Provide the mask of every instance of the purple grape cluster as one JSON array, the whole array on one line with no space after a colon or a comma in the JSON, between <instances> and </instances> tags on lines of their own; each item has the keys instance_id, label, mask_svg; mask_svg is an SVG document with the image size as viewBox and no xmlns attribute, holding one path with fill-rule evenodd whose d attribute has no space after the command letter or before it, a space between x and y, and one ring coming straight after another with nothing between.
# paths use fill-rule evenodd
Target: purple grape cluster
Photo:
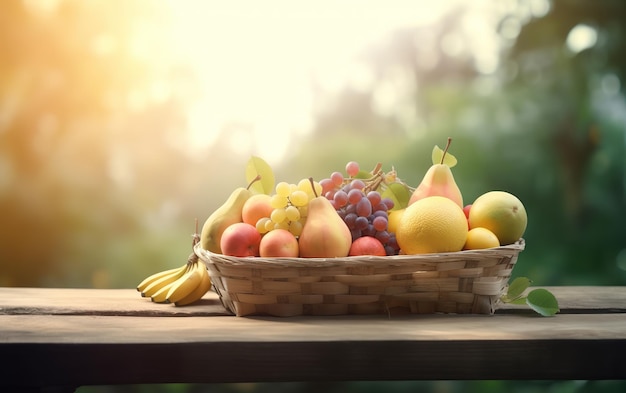
<instances>
[{"instance_id":1,"label":"purple grape cluster","mask_svg":"<svg viewBox=\"0 0 626 393\"><path fill-rule=\"evenodd\" d=\"M360 237L369 236L376 238L383 244L387 255L396 255L400 251L396 239L395 234L388 231L388 211L394 207L394 202L388 198L383 198L378 190L369 190L365 181L354 177L358 172L358 164L352 161L346 165L347 179L341 172L333 172L330 177L320 181L323 195L328 199L351 231L353 241Z\"/></svg>"}]
</instances>

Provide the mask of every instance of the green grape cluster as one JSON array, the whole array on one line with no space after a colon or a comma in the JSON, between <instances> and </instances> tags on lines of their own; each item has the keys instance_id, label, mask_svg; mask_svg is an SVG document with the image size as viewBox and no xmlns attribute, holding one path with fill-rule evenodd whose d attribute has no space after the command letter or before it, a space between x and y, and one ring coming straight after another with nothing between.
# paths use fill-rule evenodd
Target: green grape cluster
<instances>
[{"instance_id":1,"label":"green grape cluster","mask_svg":"<svg viewBox=\"0 0 626 393\"><path fill-rule=\"evenodd\" d=\"M312 182L308 179L302 179L296 184L284 182L277 183L275 187L275 192L271 197L270 204L273 209L269 217L263 217L256 222L256 228L262 235L274 229L283 229L287 230L297 237L301 234L304 225L308 214L308 205L310 200L321 194L322 188L318 182Z\"/></svg>"}]
</instances>

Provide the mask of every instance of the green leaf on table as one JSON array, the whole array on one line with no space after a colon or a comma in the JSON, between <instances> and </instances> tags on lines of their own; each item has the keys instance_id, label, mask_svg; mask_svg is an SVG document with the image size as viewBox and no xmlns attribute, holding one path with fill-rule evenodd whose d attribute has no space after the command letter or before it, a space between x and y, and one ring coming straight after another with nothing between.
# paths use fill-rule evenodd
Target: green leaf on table
<instances>
[{"instance_id":1,"label":"green leaf on table","mask_svg":"<svg viewBox=\"0 0 626 393\"><path fill-rule=\"evenodd\" d=\"M507 303L517 305L527 305L527 300L525 296L520 296L520 297L513 299L509 301L504 301Z\"/></svg>"},{"instance_id":2,"label":"green leaf on table","mask_svg":"<svg viewBox=\"0 0 626 393\"><path fill-rule=\"evenodd\" d=\"M504 301L507 302L511 302L516 299L519 298L530 285L532 282L531 280L525 277L518 277L512 281L508 288Z\"/></svg>"},{"instance_id":3,"label":"green leaf on table","mask_svg":"<svg viewBox=\"0 0 626 393\"><path fill-rule=\"evenodd\" d=\"M387 198L391 199L394 203L394 208L391 210L396 210L401 209L407 206L410 199L411 194L408 188L405 184L398 182L394 182L392 183L388 183L382 191L380 196L383 198Z\"/></svg>"},{"instance_id":4,"label":"green leaf on table","mask_svg":"<svg viewBox=\"0 0 626 393\"><path fill-rule=\"evenodd\" d=\"M552 316L561 310L559 310L558 302L554 295L548 290L539 288L540 289L535 289L529 292L526 298L526 302L530 308L543 316Z\"/></svg>"},{"instance_id":5,"label":"green leaf on table","mask_svg":"<svg viewBox=\"0 0 626 393\"><path fill-rule=\"evenodd\" d=\"M252 182L257 176L260 176L260 180L253 182L250 186L250 191L256 194L260 193L269 195L274 191L275 183L275 176L271 167L266 161L261 158L256 156L252 156L247 163L245 170L245 176L248 183Z\"/></svg>"}]
</instances>

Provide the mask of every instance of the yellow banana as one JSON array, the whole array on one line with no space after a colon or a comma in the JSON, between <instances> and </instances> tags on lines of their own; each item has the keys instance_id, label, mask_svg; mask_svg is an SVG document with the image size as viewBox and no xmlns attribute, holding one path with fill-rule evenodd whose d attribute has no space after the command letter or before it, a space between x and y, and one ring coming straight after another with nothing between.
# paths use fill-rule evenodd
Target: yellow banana
<instances>
[{"instance_id":1,"label":"yellow banana","mask_svg":"<svg viewBox=\"0 0 626 393\"><path fill-rule=\"evenodd\" d=\"M201 281L199 285L186 296L176 302L175 301L175 306L183 306L188 305L194 303L202 298L211 288L211 280L206 267L202 262L198 264L203 265L199 267L201 277Z\"/></svg>"},{"instance_id":2,"label":"yellow banana","mask_svg":"<svg viewBox=\"0 0 626 393\"><path fill-rule=\"evenodd\" d=\"M199 263L196 260L192 265L188 271L171 286L167 294L166 299L166 303L174 303L184 298L198 286L199 286L202 280L201 269L206 269L204 265Z\"/></svg>"},{"instance_id":3,"label":"yellow banana","mask_svg":"<svg viewBox=\"0 0 626 393\"><path fill-rule=\"evenodd\" d=\"M186 271L187 263L173 272L158 279L153 282L146 287L141 293L143 297L151 297L158 291L163 287L170 284L174 282L182 276Z\"/></svg>"},{"instance_id":4,"label":"yellow banana","mask_svg":"<svg viewBox=\"0 0 626 393\"><path fill-rule=\"evenodd\" d=\"M151 297L152 302L159 303L164 303L166 299L165 299L168 292L172 285L175 281L164 286L154 293Z\"/></svg>"},{"instance_id":5,"label":"yellow banana","mask_svg":"<svg viewBox=\"0 0 626 393\"><path fill-rule=\"evenodd\" d=\"M137 285L137 291L142 292L144 291L146 287L155 281L161 278L170 274L174 273L182 267L178 267L172 269L161 271L153 274L147 277L143 280Z\"/></svg>"},{"instance_id":6,"label":"yellow banana","mask_svg":"<svg viewBox=\"0 0 626 393\"><path fill-rule=\"evenodd\" d=\"M175 283L179 280L176 279L163 286L159 289L153 294L151 296L151 301L158 303L165 303L167 294L174 283ZM190 262L184 266L185 268L184 273L178 278L182 277L192 268Z\"/></svg>"}]
</instances>

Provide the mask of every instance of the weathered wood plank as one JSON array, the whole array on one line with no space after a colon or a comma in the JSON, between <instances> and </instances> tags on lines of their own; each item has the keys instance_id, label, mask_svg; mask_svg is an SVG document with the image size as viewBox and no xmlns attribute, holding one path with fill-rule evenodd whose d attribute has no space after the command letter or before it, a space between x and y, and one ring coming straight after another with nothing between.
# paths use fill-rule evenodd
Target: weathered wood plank
<instances>
[{"instance_id":1,"label":"weathered wood plank","mask_svg":"<svg viewBox=\"0 0 626 393\"><path fill-rule=\"evenodd\" d=\"M523 379L548 380L622 379L626 377L621 355L626 348L623 341L616 342L608 340L573 343L568 340L553 341L527 341L523 352L514 342L491 342L477 349L473 342L461 341L380 342L262 343L203 343L148 345L131 348L121 345L103 345L17 346L7 348L2 354L15 361L6 368L0 369L0 388L4 385L27 384L31 386L70 386L151 383L202 383L316 381L465 380Z\"/></svg>"},{"instance_id":2,"label":"weathered wood plank","mask_svg":"<svg viewBox=\"0 0 626 393\"><path fill-rule=\"evenodd\" d=\"M195 316L228 315L230 314L222 307L216 294L212 292L207 293L201 303L186 307L176 307L172 305L155 304L142 297L133 289L81 289L39 288L0 288L0 314L49 314L72 315L130 315L153 316ZM544 287L554 293L558 300L562 313L615 312L626 312L626 287L595 287L581 286L579 287ZM498 313L506 313L528 309L524 306L502 305Z\"/></svg>"},{"instance_id":3,"label":"weathered wood plank","mask_svg":"<svg viewBox=\"0 0 626 393\"><path fill-rule=\"evenodd\" d=\"M389 318L383 315L315 317L306 316L285 318L273 317L197 317L193 318L114 316L0 315L0 343L45 343L54 344L77 343L120 344L155 344L201 342L285 342L360 341L417 340L421 341L440 340L474 340L478 342L501 340L510 341L571 339L577 340L617 339L626 341L626 314L566 314L548 318L531 315L438 315L402 315Z\"/></svg>"},{"instance_id":4,"label":"weathered wood plank","mask_svg":"<svg viewBox=\"0 0 626 393\"><path fill-rule=\"evenodd\" d=\"M149 298L142 298L138 291L131 289L88 289L66 288L0 288L0 314L42 314L65 315L114 315L122 316L127 315L150 316L194 316L231 315L221 304L217 295L213 292L208 292L201 301L193 305L182 307L177 307L172 304L158 304L151 302Z\"/></svg>"},{"instance_id":5,"label":"weathered wood plank","mask_svg":"<svg viewBox=\"0 0 626 393\"><path fill-rule=\"evenodd\" d=\"M270 317L240 318L219 316L190 318L35 315L0 315L0 347L3 355L12 361L0 369L0 381L6 383L24 381L38 385L60 386L67 385L193 382L202 383L220 382L279 381L483 379L626 379L626 365L621 357L626 349L626 314L572 314L546 318L524 315L471 316L439 315L407 315L391 319L381 316L363 316L274 318Z\"/></svg>"},{"instance_id":6,"label":"weathered wood plank","mask_svg":"<svg viewBox=\"0 0 626 393\"><path fill-rule=\"evenodd\" d=\"M152 303L131 289L108 290L36 288L0 288L0 351L10 362L0 369L0 391L27 387L132 384L138 383L279 381L485 379L626 379L626 365L621 356L626 350L626 287L545 287L556 295L564 312L552 318L545 318L510 307L501 309L496 315L387 315L282 318L268 317L233 318L222 308L215 294L208 293L201 305L180 308Z\"/></svg>"}]
</instances>

